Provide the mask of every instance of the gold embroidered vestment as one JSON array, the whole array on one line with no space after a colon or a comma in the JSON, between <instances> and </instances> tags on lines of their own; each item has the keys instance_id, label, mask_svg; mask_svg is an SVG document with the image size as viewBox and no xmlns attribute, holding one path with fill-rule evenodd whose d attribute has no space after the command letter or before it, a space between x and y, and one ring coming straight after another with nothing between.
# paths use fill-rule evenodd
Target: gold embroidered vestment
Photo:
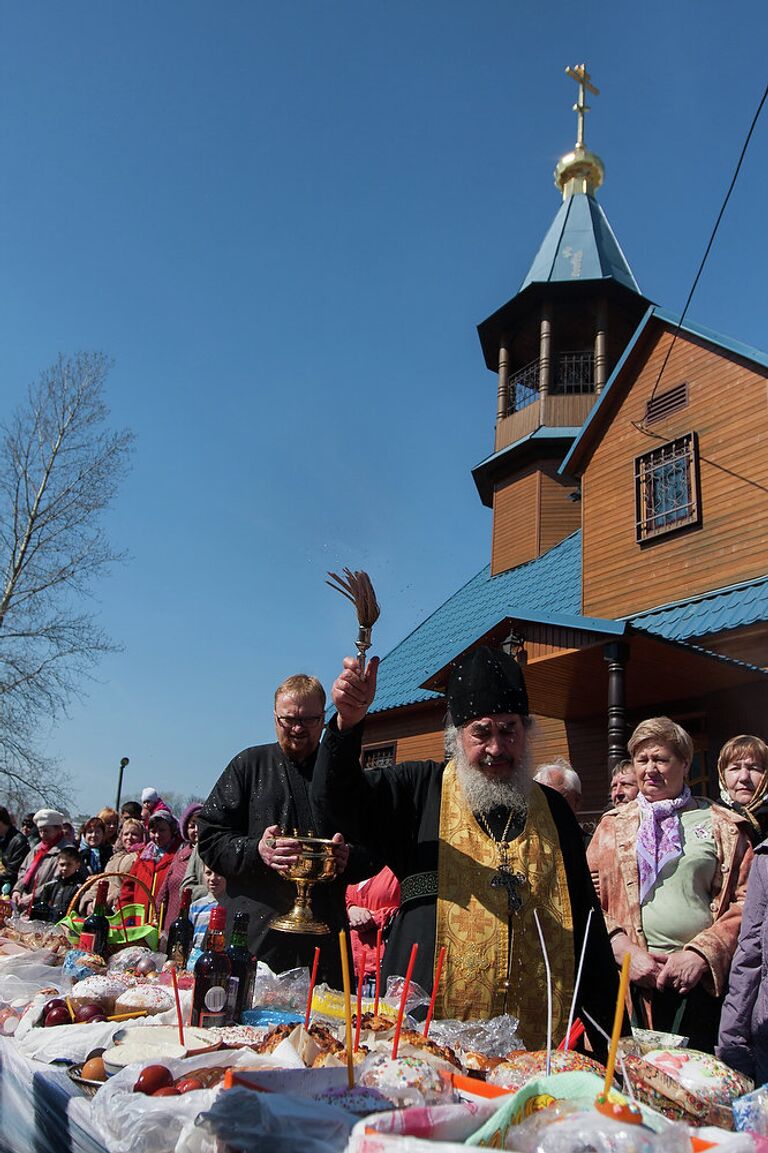
<instances>
[{"instance_id":1,"label":"gold embroidered vestment","mask_svg":"<svg viewBox=\"0 0 768 1153\"><path fill-rule=\"evenodd\" d=\"M436 931L436 954L444 946L448 948L435 1013L445 1018L486 1018L508 1012L519 1018L519 1032L528 1050L546 1046L547 999L545 969L533 913L537 909L547 948L553 979L553 1037L556 1045L565 1033L574 979L573 921L564 863L554 820L542 790L534 784L529 797L526 823L520 835L508 843L508 868L526 878L520 892L522 908L509 916L506 888L491 886L491 879L498 874L499 844L481 828L463 796L452 761L444 771L441 802ZM511 925L512 957L508 954Z\"/></svg>"}]
</instances>

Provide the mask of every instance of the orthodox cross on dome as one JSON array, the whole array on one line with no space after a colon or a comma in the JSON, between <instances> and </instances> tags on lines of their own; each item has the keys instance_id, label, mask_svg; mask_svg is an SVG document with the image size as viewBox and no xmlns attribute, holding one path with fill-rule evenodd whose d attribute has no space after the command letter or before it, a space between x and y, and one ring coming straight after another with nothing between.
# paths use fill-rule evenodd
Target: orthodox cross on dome
<instances>
[{"instance_id":1,"label":"orthodox cross on dome","mask_svg":"<svg viewBox=\"0 0 768 1153\"><path fill-rule=\"evenodd\" d=\"M585 114L590 108L585 99L585 92L588 91L599 96L599 90L593 83L584 63L573 67L566 67L565 72L579 84L579 95L577 103L573 105L573 109L578 115L577 140L576 145L577 149L584 149L584 122Z\"/></svg>"}]
</instances>

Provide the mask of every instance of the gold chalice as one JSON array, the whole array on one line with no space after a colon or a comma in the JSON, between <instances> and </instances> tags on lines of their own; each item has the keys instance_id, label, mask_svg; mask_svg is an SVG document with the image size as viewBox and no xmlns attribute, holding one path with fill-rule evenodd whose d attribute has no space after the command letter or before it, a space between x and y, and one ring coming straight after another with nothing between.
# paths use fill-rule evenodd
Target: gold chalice
<instances>
[{"instance_id":1,"label":"gold chalice","mask_svg":"<svg viewBox=\"0 0 768 1153\"><path fill-rule=\"evenodd\" d=\"M335 841L311 836L294 835L300 846L298 860L282 875L297 886L297 895L292 909L286 914L279 915L271 921L270 926L274 930L300 934L325 934L330 932L329 926L313 916L311 904L311 889L317 884L334 880L337 874L336 861L334 854Z\"/></svg>"}]
</instances>

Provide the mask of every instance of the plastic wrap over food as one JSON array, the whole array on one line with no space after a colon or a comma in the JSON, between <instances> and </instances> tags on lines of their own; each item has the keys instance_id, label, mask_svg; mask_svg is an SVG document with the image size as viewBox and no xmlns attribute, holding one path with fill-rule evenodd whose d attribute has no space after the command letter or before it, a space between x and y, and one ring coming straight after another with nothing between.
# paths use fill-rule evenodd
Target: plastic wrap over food
<instances>
[{"instance_id":1,"label":"plastic wrap over food","mask_svg":"<svg viewBox=\"0 0 768 1153\"><path fill-rule=\"evenodd\" d=\"M479 1053L486 1057L504 1057L514 1051L523 1049L524 1045L518 1033L519 1021L515 1016L503 1015L485 1020L460 1021L456 1020L438 1020L432 1022L429 1035L434 1040L443 1045L447 1045L462 1056L469 1053Z\"/></svg>"},{"instance_id":2,"label":"plastic wrap over food","mask_svg":"<svg viewBox=\"0 0 768 1153\"><path fill-rule=\"evenodd\" d=\"M104 1134L110 1153L151 1153L174 1149L185 1122L194 1120L200 1112L209 1108L221 1090L221 1085L189 1091L176 1096L151 1096L134 1090L134 1085L143 1069L151 1065L164 1065L175 1079L184 1076L193 1076L196 1071L253 1065L252 1054L241 1051L231 1053L213 1052L183 1059L171 1058L160 1060L149 1058L129 1065L113 1076L97 1091L92 1102L93 1117L100 1132Z\"/></svg>"},{"instance_id":3,"label":"plastic wrap over food","mask_svg":"<svg viewBox=\"0 0 768 1153\"><path fill-rule=\"evenodd\" d=\"M508 1132L503 1148L515 1150L519 1153L690 1153L690 1140L687 1127L682 1124L667 1126L662 1134L655 1133L641 1125L625 1124L607 1117L593 1110L582 1111L567 1102L559 1102L552 1106L533 1114L514 1129Z\"/></svg>"},{"instance_id":4,"label":"plastic wrap over food","mask_svg":"<svg viewBox=\"0 0 768 1153\"><path fill-rule=\"evenodd\" d=\"M374 1130L365 1130L354 1132L347 1147L347 1153L467 1153L464 1144L454 1142L436 1142L411 1136L380 1133Z\"/></svg>"},{"instance_id":5,"label":"plastic wrap over food","mask_svg":"<svg viewBox=\"0 0 768 1153\"><path fill-rule=\"evenodd\" d=\"M108 969L109 973L119 973L134 972L145 975L149 973L160 972L167 961L165 954L153 951L143 946L128 946L115 953L109 960Z\"/></svg>"},{"instance_id":6,"label":"plastic wrap over food","mask_svg":"<svg viewBox=\"0 0 768 1153\"><path fill-rule=\"evenodd\" d=\"M737 1098L732 1103L735 1130L741 1132L751 1132L768 1138L768 1086L763 1085L753 1091Z\"/></svg>"},{"instance_id":7,"label":"plastic wrap over food","mask_svg":"<svg viewBox=\"0 0 768 1153\"><path fill-rule=\"evenodd\" d=\"M71 947L66 931L61 927L46 921L30 920L15 913L5 924L0 934L3 949L8 942L9 946L17 944L28 950L48 950L61 956ZM14 951L9 947L9 952Z\"/></svg>"},{"instance_id":8,"label":"plastic wrap over food","mask_svg":"<svg viewBox=\"0 0 768 1153\"><path fill-rule=\"evenodd\" d=\"M175 1145L175 1153L242 1153L266 1148L272 1153L342 1153L346 1148L354 1118L342 1110L310 1099L279 1094L263 1094L236 1087L222 1094L197 1117L187 1119ZM151 1146L144 1146L142 1152L149 1153Z\"/></svg>"},{"instance_id":9,"label":"plastic wrap over food","mask_svg":"<svg viewBox=\"0 0 768 1153\"><path fill-rule=\"evenodd\" d=\"M421 1107L417 1106L388 1112L376 1113L357 1122L353 1133L360 1134L367 1128L382 1133L395 1134L428 1139L434 1141L464 1141L492 1116L498 1107L498 1100L475 1100Z\"/></svg>"},{"instance_id":10,"label":"plastic wrap over food","mask_svg":"<svg viewBox=\"0 0 768 1153\"><path fill-rule=\"evenodd\" d=\"M545 1074L547 1065L547 1050L539 1050L514 1054L499 1064L488 1074L487 1081L491 1084L510 1089L519 1089L533 1077ZM550 1053L550 1074L586 1071L603 1078L605 1074L605 1068L593 1059L577 1052L556 1050Z\"/></svg>"},{"instance_id":11,"label":"plastic wrap over food","mask_svg":"<svg viewBox=\"0 0 768 1153\"><path fill-rule=\"evenodd\" d=\"M268 1008L258 1008L244 1011L241 1016L241 1021L244 1025L263 1027L265 1030L273 1026L286 1023L297 1023L303 1020L303 1015L293 1010L266 1007Z\"/></svg>"},{"instance_id":12,"label":"plastic wrap over food","mask_svg":"<svg viewBox=\"0 0 768 1153\"><path fill-rule=\"evenodd\" d=\"M662 1049L651 1050L645 1054L644 1060L665 1073L686 1090L703 1102L728 1107L734 1099L752 1091L754 1084L748 1077L734 1070L712 1055L701 1051L689 1049Z\"/></svg>"},{"instance_id":13,"label":"plastic wrap over food","mask_svg":"<svg viewBox=\"0 0 768 1153\"><path fill-rule=\"evenodd\" d=\"M106 964L103 959L96 954L75 948L67 951L64 957L62 968L62 974L73 982L83 980L89 976L106 971Z\"/></svg>"},{"instance_id":14,"label":"plastic wrap over food","mask_svg":"<svg viewBox=\"0 0 768 1153\"><path fill-rule=\"evenodd\" d=\"M309 969L305 967L288 970L280 974L276 974L264 962L258 962L254 983L253 1007L276 1007L304 1013L309 989L310 976Z\"/></svg>"},{"instance_id":15,"label":"plastic wrap over food","mask_svg":"<svg viewBox=\"0 0 768 1153\"><path fill-rule=\"evenodd\" d=\"M46 996L56 996L61 990L70 988L70 982L65 979L60 968L52 966L38 959L36 955L28 955L24 957L14 958L16 963L14 972L5 971L0 973L0 999L8 1003L25 1002L29 1005L42 990L46 990Z\"/></svg>"},{"instance_id":16,"label":"plastic wrap over food","mask_svg":"<svg viewBox=\"0 0 768 1153\"><path fill-rule=\"evenodd\" d=\"M360 1067L357 1079L358 1085L377 1089L398 1107L434 1105L453 1102L454 1094L450 1079L442 1075L440 1070L421 1058L409 1056L392 1059L387 1052L378 1052L367 1057Z\"/></svg>"}]
</instances>

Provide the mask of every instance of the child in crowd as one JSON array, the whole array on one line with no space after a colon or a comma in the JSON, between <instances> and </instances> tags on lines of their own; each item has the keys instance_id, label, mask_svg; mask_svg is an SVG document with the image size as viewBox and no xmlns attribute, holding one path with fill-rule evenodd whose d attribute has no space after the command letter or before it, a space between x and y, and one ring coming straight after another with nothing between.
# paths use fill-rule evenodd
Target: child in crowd
<instances>
[{"instance_id":1,"label":"child in crowd","mask_svg":"<svg viewBox=\"0 0 768 1153\"><path fill-rule=\"evenodd\" d=\"M60 848L56 868L56 876L41 887L35 898L31 913L32 919L57 922L65 915L72 899L82 884L85 878L78 849L72 845L65 845Z\"/></svg>"},{"instance_id":2,"label":"child in crowd","mask_svg":"<svg viewBox=\"0 0 768 1153\"><path fill-rule=\"evenodd\" d=\"M189 914L193 927L193 940L187 964L187 971L193 971L196 961L202 952L210 917L211 909L217 905L221 897L226 894L226 879L205 865L204 870L204 878L207 890L207 894L191 904Z\"/></svg>"}]
</instances>

